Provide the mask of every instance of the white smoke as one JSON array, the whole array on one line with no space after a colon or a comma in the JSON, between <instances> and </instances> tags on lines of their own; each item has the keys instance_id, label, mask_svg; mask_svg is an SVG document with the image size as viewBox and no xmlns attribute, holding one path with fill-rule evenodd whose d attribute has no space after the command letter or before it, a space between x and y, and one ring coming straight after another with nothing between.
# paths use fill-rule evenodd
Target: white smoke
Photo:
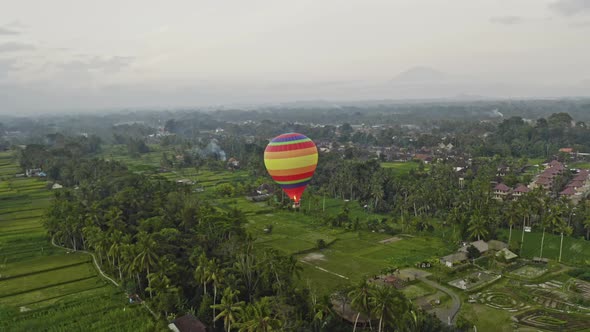
<instances>
[{"instance_id":1,"label":"white smoke","mask_svg":"<svg viewBox=\"0 0 590 332\"><path fill-rule=\"evenodd\" d=\"M220 148L220 147L216 139L212 139L208 145L203 149L199 150L198 153L203 157L212 157L222 161L226 161L226 154L224 150Z\"/></svg>"},{"instance_id":2,"label":"white smoke","mask_svg":"<svg viewBox=\"0 0 590 332\"><path fill-rule=\"evenodd\" d=\"M492 117L498 117L502 118L505 116L497 109L495 109L488 113Z\"/></svg>"}]
</instances>

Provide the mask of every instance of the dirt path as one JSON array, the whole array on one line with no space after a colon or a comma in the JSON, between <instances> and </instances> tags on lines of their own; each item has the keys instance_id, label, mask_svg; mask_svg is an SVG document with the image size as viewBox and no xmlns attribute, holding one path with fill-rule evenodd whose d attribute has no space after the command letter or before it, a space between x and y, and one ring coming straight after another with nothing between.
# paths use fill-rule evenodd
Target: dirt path
<instances>
[{"instance_id":1,"label":"dirt path","mask_svg":"<svg viewBox=\"0 0 590 332\"><path fill-rule=\"evenodd\" d=\"M103 271L99 265L97 261L96 256L92 253L87 251L81 250L77 250L75 251L69 248L58 245L54 242L54 238L52 236L51 243L54 247L55 247L63 249L69 252L71 251L84 253L92 256L94 265L99 272L102 277L109 281L117 287L121 286L114 280L106 274ZM158 319L158 316L149 308L145 302L146 301L142 301L143 306L150 312L155 319Z\"/></svg>"},{"instance_id":2,"label":"dirt path","mask_svg":"<svg viewBox=\"0 0 590 332\"><path fill-rule=\"evenodd\" d=\"M457 315L460 309L461 305L461 301L458 295L452 290L435 282L424 277L418 277L417 279L425 283L430 286L435 288L447 294L451 297L452 301L451 308L447 309L438 309L436 312L438 318L442 321L446 323L450 322L451 326L456 323Z\"/></svg>"},{"instance_id":3,"label":"dirt path","mask_svg":"<svg viewBox=\"0 0 590 332\"><path fill-rule=\"evenodd\" d=\"M311 265L312 266L317 269L327 273L329 273L336 276L344 279L349 280L349 278L347 277L336 273L325 269L310 263L310 262L304 260L300 260L300 262Z\"/></svg>"}]
</instances>

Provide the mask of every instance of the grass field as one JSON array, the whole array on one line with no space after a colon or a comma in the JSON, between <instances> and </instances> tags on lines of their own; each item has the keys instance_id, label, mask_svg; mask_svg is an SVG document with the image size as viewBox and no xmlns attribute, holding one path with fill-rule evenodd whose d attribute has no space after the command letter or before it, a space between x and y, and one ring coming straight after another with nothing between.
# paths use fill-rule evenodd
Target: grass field
<instances>
[{"instance_id":1,"label":"grass field","mask_svg":"<svg viewBox=\"0 0 590 332\"><path fill-rule=\"evenodd\" d=\"M347 284L363 277L378 274L386 268L412 266L421 261L449 254L453 250L439 238L431 237L412 237L398 236L400 240L384 244L379 242L393 236L385 234L362 231L348 231L342 228L333 228L322 225L319 221L320 211L307 213L276 210L269 207L266 202L254 203L242 198L217 200L220 207L236 206L247 214L249 222L246 229L256 237L256 243L259 248L273 248L287 254L297 254L298 259L303 262L302 282L309 283L323 293L329 293L340 285ZM341 200L326 199L326 213L337 214L346 203ZM362 214L366 218L377 218L381 216L365 214L358 205L350 205L352 216L356 213ZM316 242L320 238L330 245L326 249L316 250ZM274 227L269 235L263 231L269 224Z\"/></svg>"},{"instance_id":2,"label":"grass field","mask_svg":"<svg viewBox=\"0 0 590 332\"><path fill-rule=\"evenodd\" d=\"M570 167L582 169L590 169L590 162L575 162L570 165Z\"/></svg>"},{"instance_id":3,"label":"grass field","mask_svg":"<svg viewBox=\"0 0 590 332\"><path fill-rule=\"evenodd\" d=\"M409 174L410 170L414 170L418 169L419 165L419 163L414 161L410 161L406 162L382 162L380 167L394 171L396 174L400 175ZM428 165L425 165L425 170L428 170Z\"/></svg>"},{"instance_id":4,"label":"grass field","mask_svg":"<svg viewBox=\"0 0 590 332\"><path fill-rule=\"evenodd\" d=\"M590 264L590 241L564 236L562 258L562 262L577 265L586 265ZM524 242L522 256L527 258L538 257L540 254L542 232L535 231L530 233L524 233ZM559 256L560 239L560 235L546 232L544 242L543 257L553 260L557 260ZM516 246L521 239L522 234L520 230L513 230L512 239L512 245ZM508 237L508 230L501 230L502 235L507 239Z\"/></svg>"},{"instance_id":5,"label":"grass field","mask_svg":"<svg viewBox=\"0 0 590 332\"><path fill-rule=\"evenodd\" d=\"M88 255L80 253L68 253L63 250L51 246L41 222L42 215L50 202L50 191L46 189L46 182L36 178L16 178L15 174L20 172L10 154L1 152L0 157L0 331L77 331L81 330L98 331L152 330L154 322L144 308L128 305L125 294L99 277Z\"/></svg>"}]
</instances>

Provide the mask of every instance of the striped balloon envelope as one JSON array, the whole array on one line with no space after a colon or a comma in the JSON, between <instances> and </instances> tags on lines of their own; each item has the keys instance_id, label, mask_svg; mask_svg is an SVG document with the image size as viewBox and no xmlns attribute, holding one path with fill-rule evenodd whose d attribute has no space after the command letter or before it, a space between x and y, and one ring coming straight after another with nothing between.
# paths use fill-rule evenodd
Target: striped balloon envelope
<instances>
[{"instance_id":1,"label":"striped balloon envelope","mask_svg":"<svg viewBox=\"0 0 590 332\"><path fill-rule=\"evenodd\" d=\"M318 158L318 152L316 146L313 141L304 135L297 133L287 133L278 136L271 140L264 152L264 161L268 172L274 181L278 183L291 200L295 201L295 206L298 206L301 196L312 177L316 169Z\"/></svg>"}]
</instances>

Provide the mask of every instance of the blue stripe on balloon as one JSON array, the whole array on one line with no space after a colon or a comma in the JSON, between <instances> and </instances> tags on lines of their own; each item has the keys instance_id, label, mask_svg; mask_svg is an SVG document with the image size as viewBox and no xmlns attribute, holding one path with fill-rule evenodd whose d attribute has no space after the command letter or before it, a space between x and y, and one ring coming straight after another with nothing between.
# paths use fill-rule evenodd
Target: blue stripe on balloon
<instances>
[{"instance_id":1,"label":"blue stripe on balloon","mask_svg":"<svg viewBox=\"0 0 590 332\"><path fill-rule=\"evenodd\" d=\"M308 181L300 182L301 183L290 184L280 185L282 188L287 189L300 188L298 187L306 186L310 181L309 179Z\"/></svg>"},{"instance_id":2,"label":"blue stripe on balloon","mask_svg":"<svg viewBox=\"0 0 590 332\"><path fill-rule=\"evenodd\" d=\"M296 135L298 136L286 137L278 137L272 140L271 142L285 142L290 141L299 140L307 138L306 136L302 135Z\"/></svg>"}]
</instances>

